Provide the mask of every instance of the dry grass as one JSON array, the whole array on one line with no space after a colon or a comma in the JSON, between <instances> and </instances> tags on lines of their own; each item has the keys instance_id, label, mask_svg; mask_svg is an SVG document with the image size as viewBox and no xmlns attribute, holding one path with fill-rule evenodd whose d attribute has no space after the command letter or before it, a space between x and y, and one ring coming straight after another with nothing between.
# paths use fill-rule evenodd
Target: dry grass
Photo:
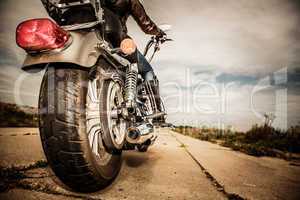
<instances>
[{"instance_id":1,"label":"dry grass","mask_svg":"<svg viewBox=\"0 0 300 200\"><path fill-rule=\"evenodd\" d=\"M233 132L229 130L221 130L213 128L198 128L186 126L179 126L175 128L176 132L195 138L206 141L217 143L223 146L228 147L234 150L243 152L250 155L257 156L265 156L278 157L288 159L293 158L292 155L294 153L300 153L300 126L292 127L285 131L273 128L265 125L261 126L255 125L249 131L245 132Z\"/></svg>"}]
</instances>

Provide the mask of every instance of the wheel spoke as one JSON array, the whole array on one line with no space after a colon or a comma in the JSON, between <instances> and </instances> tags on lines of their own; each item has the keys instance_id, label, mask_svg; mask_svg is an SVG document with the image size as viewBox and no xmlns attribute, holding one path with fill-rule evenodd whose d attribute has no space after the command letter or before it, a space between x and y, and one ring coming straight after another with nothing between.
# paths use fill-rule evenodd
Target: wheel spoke
<instances>
[{"instance_id":1,"label":"wheel spoke","mask_svg":"<svg viewBox=\"0 0 300 200\"><path fill-rule=\"evenodd\" d=\"M125 130L124 132L122 128L119 127L126 127L125 121L120 121L120 112L119 108L120 108L123 102L123 95L120 87L118 83L110 83L113 84L110 88L109 103L108 107L109 113L108 111L109 124L108 126L110 127L111 137L115 145L120 146L120 148L125 138ZM122 125L119 123L123 123Z\"/></svg>"},{"instance_id":2,"label":"wheel spoke","mask_svg":"<svg viewBox=\"0 0 300 200\"><path fill-rule=\"evenodd\" d=\"M116 138L117 139L119 139L119 131L117 125L114 125L113 127L113 131Z\"/></svg>"},{"instance_id":3,"label":"wheel spoke","mask_svg":"<svg viewBox=\"0 0 300 200\"><path fill-rule=\"evenodd\" d=\"M92 133L88 135L89 142L90 146L92 146L92 142L95 132L92 132Z\"/></svg>"},{"instance_id":4,"label":"wheel spoke","mask_svg":"<svg viewBox=\"0 0 300 200\"><path fill-rule=\"evenodd\" d=\"M101 119L100 118L99 114L94 114L96 115L88 115L86 118L86 120Z\"/></svg>"},{"instance_id":5,"label":"wheel spoke","mask_svg":"<svg viewBox=\"0 0 300 200\"><path fill-rule=\"evenodd\" d=\"M98 148L98 152L100 156L106 155L105 154L105 150L102 140L102 136L100 132L98 135L98 145L99 143Z\"/></svg>"},{"instance_id":6,"label":"wheel spoke","mask_svg":"<svg viewBox=\"0 0 300 200\"><path fill-rule=\"evenodd\" d=\"M91 92L91 96L93 100L97 99L97 92L96 85L96 81L95 81L90 84L88 85L92 88L89 90Z\"/></svg>"},{"instance_id":7,"label":"wheel spoke","mask_svg":"<svg viewBox=\"0 0 300 200\"><path fill-rule=\"evenodd\" d=\"M90 133L92 133L96 132L101 131L101 127L100 122L99 124L95 124L90 127L88 132L88 136L92 134ZM94 130L95 129L97 130Z\"/></svg>"},{"instance_id":8,"label":"wheel spoke","mask_svg":"<svg viewBox=\"0 0 300 200\"><path fill-rule=\"evenodd\" d=\"M95 133L96 138L95 136L94 141L94 148L92 148L94 153L97 155L98 155L98 134L100 133Z\"/></svg>"},{"instance_id":9,"label":"wheel spoke","mask_svg":"<svg viewBox=\"0 0 300 200\"><path fill-rule=\"evenodd\" d=\"M118 119L119 110L117 109L113 109L110 113L110 117L115 120Z\"/></svg>"}]
</instances>

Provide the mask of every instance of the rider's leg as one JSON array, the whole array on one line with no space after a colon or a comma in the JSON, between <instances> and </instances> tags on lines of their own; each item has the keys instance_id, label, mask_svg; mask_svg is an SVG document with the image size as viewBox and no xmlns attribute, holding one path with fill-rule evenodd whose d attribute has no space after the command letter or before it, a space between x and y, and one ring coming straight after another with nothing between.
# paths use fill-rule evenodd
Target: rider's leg
<instances>
[{"instance_id":1,"label":"rider's leg","mask_svg":"<svg viewBox=\"0 0 300 200\"><path fill-rule=\"evenodd\" d=\"M155 99L157 108L157 111L160 112L162 111L161 104L161 100L159 90L159 82L157 78L154 73L153 69L150 64L144 56L138 51L137 53L138 61L139 72L142 76L144 80L148 82L154 94Z\"/></svg>"},{"instance_id":2,"label":"rider's leg","mask_svg":"<svg viewBox=\"0 0 300 200\"><path fill-rule=\"evenodd\" d=\"M150 64L144 56L143 54L138 51L137 52L137 56L139 72L145 81L149 81L154 80L155 76L152 66Z\"/></svg>"}]
</instances>

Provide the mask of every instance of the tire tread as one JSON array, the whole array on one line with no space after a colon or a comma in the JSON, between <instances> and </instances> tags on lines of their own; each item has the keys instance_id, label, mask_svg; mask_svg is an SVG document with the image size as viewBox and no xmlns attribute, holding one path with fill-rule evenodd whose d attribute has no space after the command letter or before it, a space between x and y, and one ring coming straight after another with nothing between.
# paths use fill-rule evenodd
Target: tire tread
<instances>
[{"instance_id":1,"label":"tire tread","mask_svg":"<svg viewBox=\"0 0 300 200\"><path fill-rule=\"evenodd\" d=\"M49 164L54 172L65 185L79 192L94 192L107 186L112 180L106 179L100 176L95 169L87 152L87 137L84 137L80 132L82 128L82 122L80 121L83 116L79 111L83 109L85 105L85 99L81 96L77 94L83 93L83 87L81 87L81 83L87 79L88 73L82 70L76 69L67 70L65 69L57 69L53 67L48 69L43 79L40 91L39 110L42 110L46 112L39 113L40 121L40 129L42 145ZM52 90L48 90L48 78L54 78L54 86L50 86ZM60 109L64 110L60 114ZM54 110L54 114L50 112Z\"/></svg>"}]
</instances>

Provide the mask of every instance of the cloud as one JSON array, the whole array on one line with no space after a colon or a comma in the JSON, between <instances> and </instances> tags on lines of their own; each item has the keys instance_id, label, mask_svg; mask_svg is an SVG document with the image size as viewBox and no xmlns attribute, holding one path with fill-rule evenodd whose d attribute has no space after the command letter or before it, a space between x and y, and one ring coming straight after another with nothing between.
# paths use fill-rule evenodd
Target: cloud
<instances>
[{"instance_id":1,"label":"cloud","mask_svg":"<svg viewBox=\"0 0 300 200\"><path fill-rule=\"evenodd\" d=\"M186 61L186 65L197 60L199 65L218 66L219 70L229 73L262 76L275 71L286 66L290 66L294 59L299 60L299 55L297 51L299 42L297 38L292 34L299 31L300 26L297 26L299 21L299 15L292 1L269 0L263 1L235 1L231 0L224 2L215 0L211 1L187 1L174 4L171 0L161 1L153 0L145 2L146 7L152 12L154 16L161 16L158 20L166 19L173 23L175 43L178 47L168 51L168 59L175 55L178 59ZM169 11L161 13L161 9L166 9ZM176 17L172 17L176 12Z\"/></svg>"},{"instance_id":2,"label":"cloud","mask_svg":"<svg viewBox=\"0 0 300 200\"><path fill-rule=\"evenodd\" d=\"M219 74L221 75L216 76L216 81L222 83L228 83L233 82L241 84L253 84L257 83L257 77L243 75L239 75L226 73Z\"/></svg>"},{"instance_id":3,"label":"cloud","mask_svg":"<svg viewBox=\"0 0 300 200\"><path fill-rule=\"evenodd\" d=\"M158 54L154 59L153 65L161 84L162 95L166 100L170 121L179 124L185 123L219 126L224 122L225 125L233 125L241 129L246 129L255 123L260 123L261 119L257 117L251 108L251 94L255 88L268 86L268 88L257 92L254 99L255 107L259 113L276 111L276 92L288 88L288 123L298 123L300 114L299 106L300 98L299 90L300 50L300 2L292 0L267 0L263 1L257 0L227 0L226 2L218 0L190 0L186 1L164 0L146 0L143 4L153 20L159 24L168 23L172 25L173 31L168 33L175 42L165 43ZM20 69L25 55L24 51L17 47L15 43L15 29L18 23L29 18L46 17L47 15L40 1L28 0L24 7L24 0L1 0L0 15L0 43L1 47L0 54L0 92L1 100L10 101L15 101L16 97L12 92L18 79L24 75ZM23 104L37 105L37 97L41 74L35 76L31 75L24 80L21 87ZM130 34L137 42L139 49L143 48L150 37L143 34L134 21L130 19L128 23ZM284 82L285 74L274 77L274 73L287 66L287 82ZM284 83L275 85L276 80ZM271 82L263 81L266 77Z\"/></svg>"}]
</instances>

